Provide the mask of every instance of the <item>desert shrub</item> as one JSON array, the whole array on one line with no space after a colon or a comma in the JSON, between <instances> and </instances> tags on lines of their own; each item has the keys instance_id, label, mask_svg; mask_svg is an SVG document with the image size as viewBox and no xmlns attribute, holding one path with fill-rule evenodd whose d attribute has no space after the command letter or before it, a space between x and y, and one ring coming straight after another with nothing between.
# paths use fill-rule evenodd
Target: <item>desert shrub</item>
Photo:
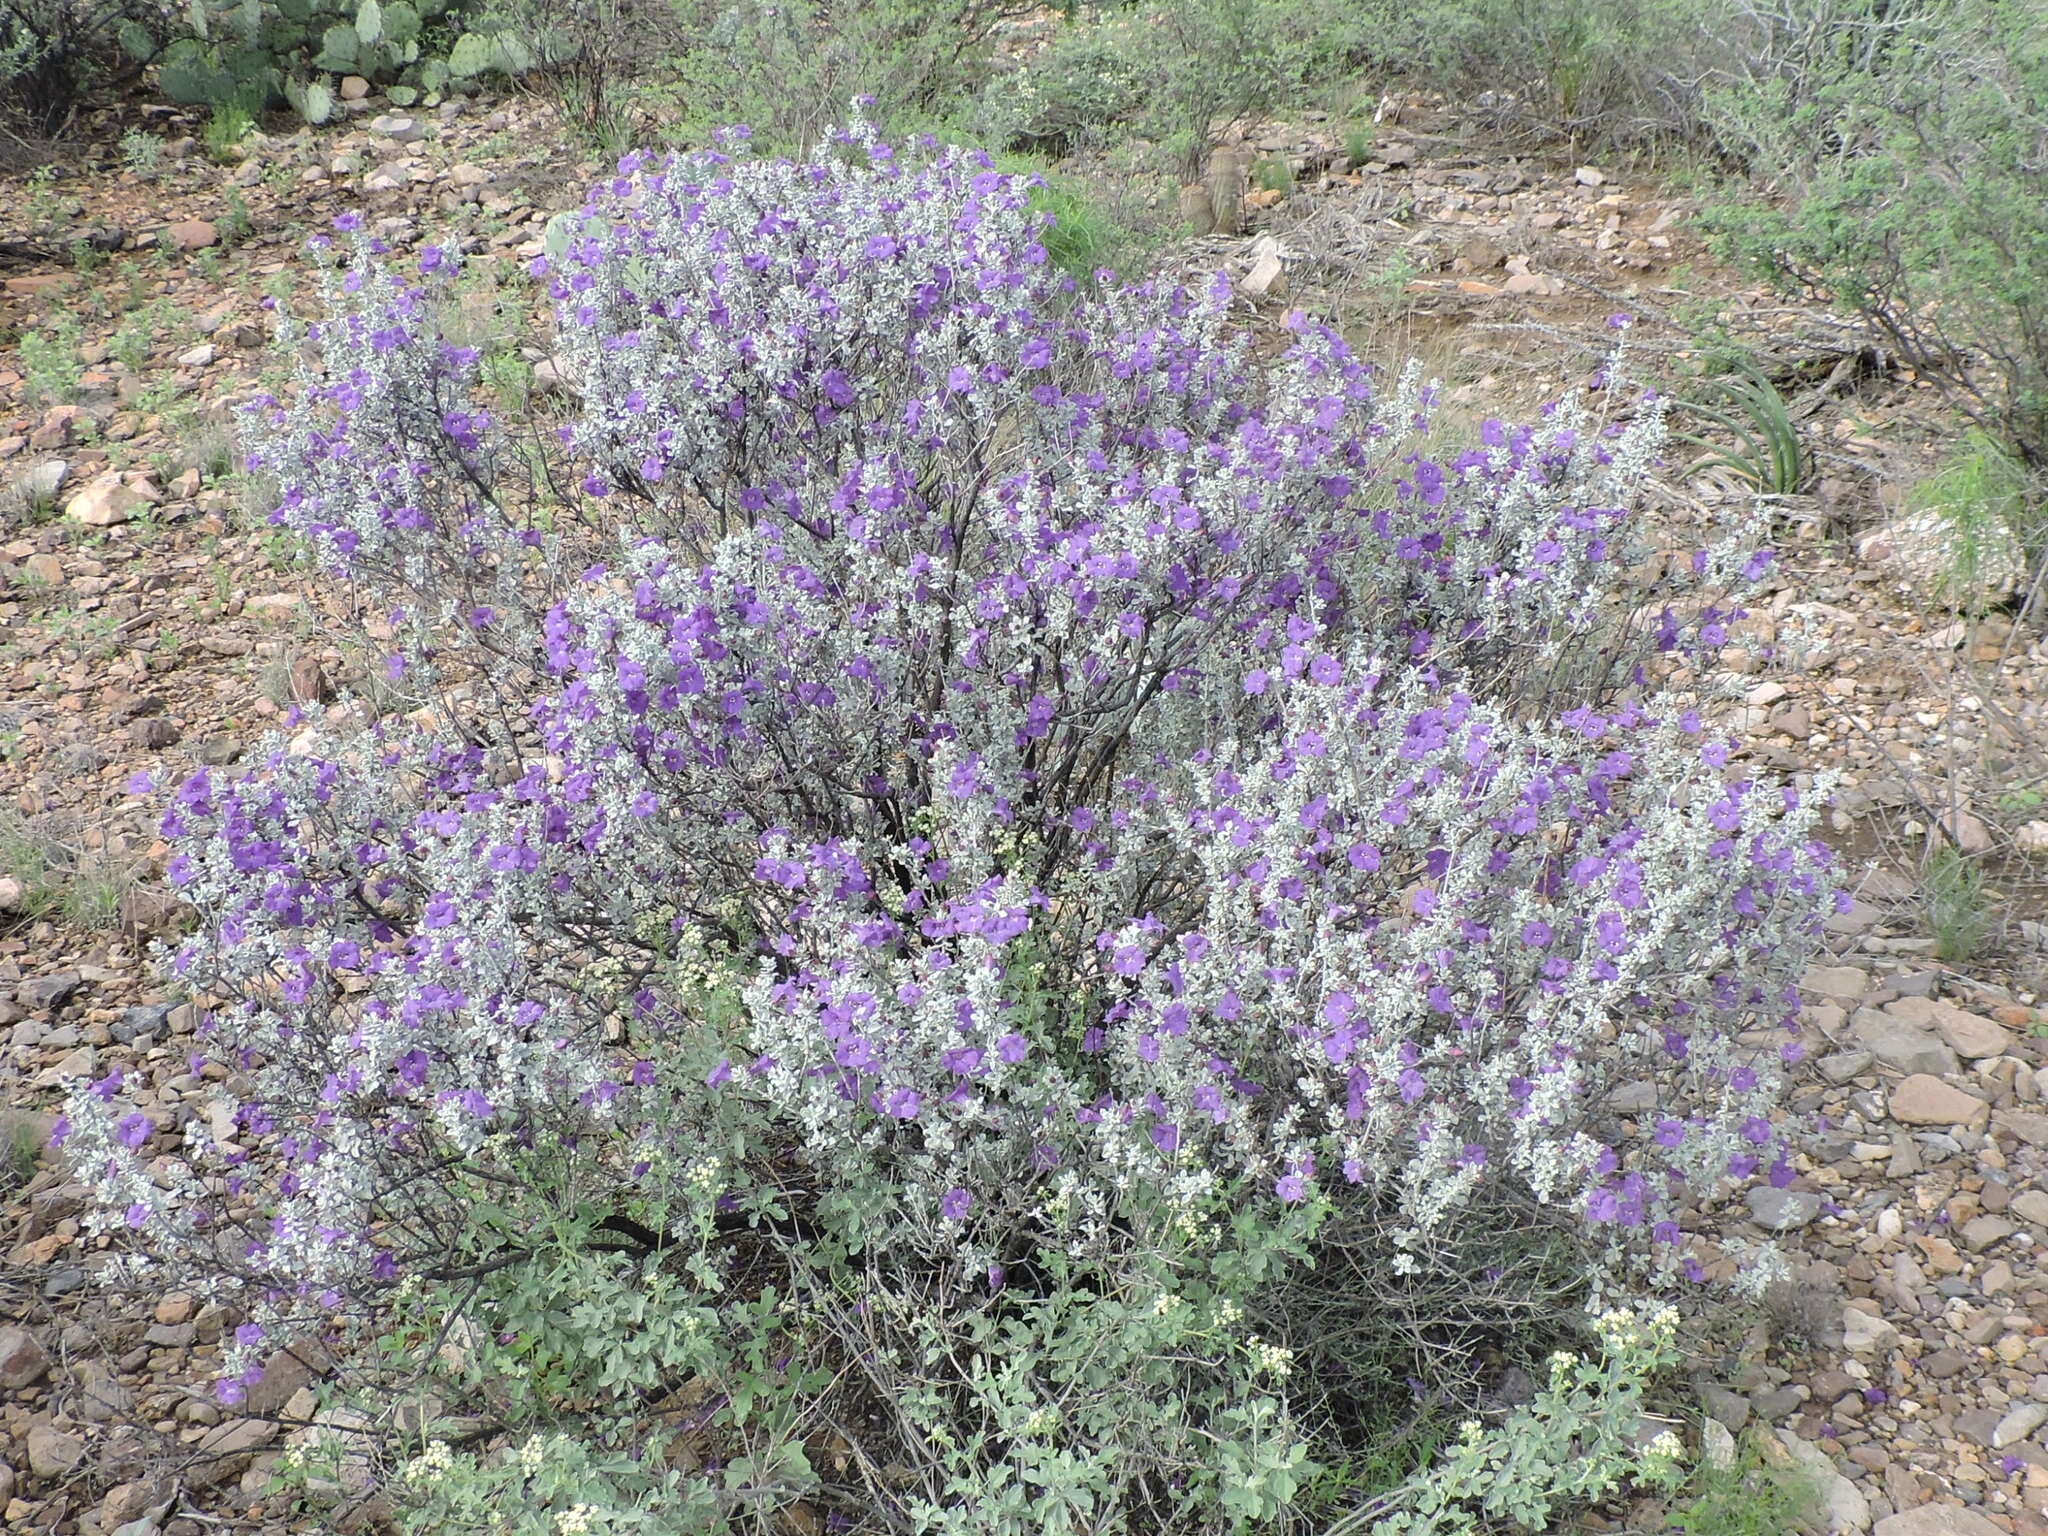
<instances>
[{"instance_id":1,"label":"desert shrub","mask_svg":"<svg viewBox=\"0 0 2048 1536\"><path fill-rule=\"evenodd\" d=\"M1777 199L1733 196L1712 211L1711 226L1729 249L1788 286L1822 291L1859 311L1897 355L1940 389L1947 402L2010 449L2033 476L2048 473L2048 166L2039 154L2048 110L2048 20L2039 3L2001 4L1991 0L1936 0L1906 8L1869 0L1838 0L1781 69L1711 96L1716 133L1753 173L1773 183Z\"/></svg>"},{"instance_id":2,"label":"desert shrub","mask_svg":"<svg viewBox=\"0 0 2048 1536\"><path fill-rule=\"evenodd\" d=\"M819 148L854 97L872 98L874 109L905 130L926 128L952 120L983 77L996 36L1004 24L1034 9L1015 0L883 0L860 4L827 4L814 0L676 0L681 44L641 91L650 112L674 138L701 145L720 124L744 121L763 152L806 154Z\"/></svg>"},{"instance_id":3,"label":"desert shrub","mask_svg":"<svg viewBox=\"0 0 2048 1536\"><path fill-rule=\"evenodd\" d=\"M1746 0L1564 0L1564 4L1531 4L1527 0L1431 0L1423 5L1374 0L1365 6L1357 32L1358 57L1371 67L1491 108L1497 118L1584 140L1635 147L1670 141L1704 144L1703 89L1714 80L1744 75L1770 61L1780 45L1780 25L1795 24L1812 0L1797 0L1788 9L1795 23L1778 23Z\"/></svg>"},{"instance_id":4,"label":"desert shrub","mask_svg":"<svg viewBox=\"0 0 2048 1536\"><path fill-rule=\"evenodd\" d=\"M623 161L534 267L555 303L564 414L527 442L490 418L473 355L431 327L454 259L428 247L403 278L348 219L294 399L263 406L251 453L288 527L388 625L391 675L435 704L374 732L282 742L246 777L201 772L176 785L164 828L198 925L171 965L210 1005L205 1040L248 1092L185 1126L126 1106L117 1079L78 1086L60 1134L139 1264L200 1277L239 1308L221 1391L237 1401L278 1344L308 1335L484 1415L458 1432L433 1425L404 1478L425 1529L795 1522L947 1531L1232 1530L1291 1520L1399 1395L1471 1386L1483 1348L1540 1351L1571 1332L1596 1250L1680 1264L1688 1208L1785 1160L1769 1119L1804 955L1828 894L1805 799L1754 777L1651 681L1659 650L1721 646L1732 610L1710 599L1764 563L1740 547L1699 552L1700 590L1643 610L1624 582L1633 495L1662 441L1661 402L1619 384L1438 457L1417 379L1386 388L1331 330L1304 319L1270 368L1224 326L1228 294L1146 285L1079 294L1050 262L1030 186L972 152L898 152L859 129L805 165L725 153ZM1442 1512L1510 1464L1531 1501L1571 1492L1520 1449L1472 1443L1411 1510ZM1528 1445L1573 1440L1550 1410L1596 1416L1625 1381L1605 1368L1540 1400Z\"/></svg>"},{"instance_id":5,"label":"desert shrub","mask_svg":"<svg viewBox=\"0 0 2048 1536\"><path fill-rule=\"evenodd\" d=\"M81 96L93 87L151 57L170 25L166 6L157 0L0 0L0 112L37 136L55 135L68 120Z\"/></svg>"},{"instance_id":6,"label":"desert shrub","mask_svg":"<svg viewBox=\"0 0 2048 1536\"><path fill-rule=\"evenodd\" d=\"M973 115L979 131L997 144L1064 150L1098 138L1114 124L1153 143L1189 178L1199 174L1214 123L1285 106L1350 53L1356 27L1348 9L1319 0L1162 0L1153 4L1082 11L1043 49L984 86Z\"/></svg>"}]
</instances>

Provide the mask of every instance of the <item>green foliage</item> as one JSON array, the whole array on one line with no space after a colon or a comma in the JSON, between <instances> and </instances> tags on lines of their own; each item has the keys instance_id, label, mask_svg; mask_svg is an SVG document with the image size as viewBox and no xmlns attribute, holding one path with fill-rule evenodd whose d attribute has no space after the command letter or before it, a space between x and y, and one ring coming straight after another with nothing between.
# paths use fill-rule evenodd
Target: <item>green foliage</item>
<instances>
[{"instance_id":1,"label":"green foliage","mask_svg":"<svg viewBox=\"0 0 2048 1536\"><path fill-rule=\"evenodd\" d=\"M1083 16L1062 29L1045 51L989 84L976 105L978 131L997 143L1065 150L1098 138L1112 125L1122 125L1149 142L1188 180L1200 174L1215 124L1283 105L1351 54L1357 31L1353 12L1328 0L1167 0L1157 5Z\"/></svg>"},{"instance_id":2,"label":"green foliage","mask_svg":"<svg viewBox=\"0 0 2048 1536\"><path fill-rule=\"evenodd\" d=\"M123 135L120 145L124 164L130 172L145 181L152 180L159 172L163 154L163 141L156 136L137 130L131 130Z\"/></svg>"},{"instance_id":3,"label":"green foliage","mask_svg":"<svg viewBox=\"0 0 2048 1536\"><path fill-rule=\"evenodd\" d=\"M1824 1514L1821 1493L1810 1476L1782 1456L1768 1459L1762 1450L1762 1430L1744 1438L1733 1465L1718 1467L1702 1462L1681 1497L1668 1504L1660 1529L1681 1536L1790 1536L1819 1528Z\"/></svg>"},{"instance_id":4,"label":"green foliage","mask_svg":"<svg viewBox=\"0 0 2048 1536\"><path fill-rule=\"evenodd\" d=\"M1032 8L1012 0L875 0L855 6L828 6L813 0L677 0L676 49L660 70L660 83L637 89L645 110L665 120L673 137L702 143L718 126L747 123L758 146L773 152L801 152L821 143L825 133L845 119L849 99L867 94L876 100L871 118L883 127L923 127L952 117L984 76L997 24Z\"/></svg>"},{"instance_id":5,"label":"green foliage","mask_svg":"<svg viewBox=\"0 0 2048 1536\"><path fill-rule=\"evenodd\" d=\"M1682 1480L1683 1445L1672 1430L1641 1440L1645 1386L1678 1362L1676 1313L1666 1310L1648 1318L1624 1311L1606 1313L1595 1325L1602 1347L1593 1360L1566 1351L1552 1354L1547 1379L1532 1399L1493 1429L1469 1419L1442 1458L1397 1490L1326 1528L1328 1536L1454 1536L1492 1528L1502 1519L1528 1530L1548 1529L1561 1506L1603 1498L1623 1486L1674 1487Z\"/></svg>"},{"instance_id":6,"label":"green foliage","mask_svg":"<svg viewBox=\"0 0 2048 1536\"><path fill-rule=\"evenodd\" d=\"M1984 431L1971 431L1948 454L1935 474L1914 487L1907 504L1911 512L1934 520L1940 531L1938 545L1946 561L1936 584L1937 593L1965 613L1978 614L2005 595L2023 571L2037 568L2048 552L2048 498L2017 456Z\"/></svg>"},{"instance_id":7,"label":"green foliage","mask_svg":"<svg viewBox=\"0 0 2048 1536\"><path fill-rule=\"evenodd\" d=\"M202 133L202 141L210 157L217 162L226 163L236 158L234 152L255 126L251 107L243 100L231 98L220 102L213 107Z\"/></svg>"},{"instance_id":8,"label":"green foliage","mask_svg":"<svg viewBox=\"0 0 2048 1536\"><path fill-rule=\"evenodd\" d=\"M2039 1L1931 0L1906 9L1876 0L1845 0L1809 29L1802 51L1783 68L1710 95L1715 132L1744 165L1782 190L1783 199L1767 203L1740 191L1712 210L1708 223L1722 247L1789 287L1820 288L1856 310L1959 411L2002 442L2033 472L2048 470L2048 162L2040 154L2043 121L2048 118L2048 25Z\"/></svg>"},{"instance_id":9,"label":"green foliage","mask_svg":"<svg viewBox=\"0 0 2048 1536\"><path fill-rule=\"evenodd\" d=\"M1681 432L1676 439L1708 450L1699 467L1716 466L1729 470L1761 494L1787 497L1803 490L1812 470L1797 426L1775 384L1747 357L1735 359L1730 373L1710 381L1710 400L1681 401L1678 410L1718 426L1738 441L1734 448Z\"/></svg>"},{"instance_id":10,"label":"green foliage","mask_svg":"<svg viewBox=\"0 0 2048 1536\"><path fill-rule=\"evenodd\" d=\"M448 62L422 49L429 28L451 28L459 19L460 0L194 0L187 16L187 34L168 45L158 63L158 82L172 100L193 104L237 104L252 114L283 101L310 124L331 120L337 105L327 76L354 73L392 91L439 91L451 78Z\"/></svg>"},{"instance_id":11,"label":"green foliage","mask_svg":"<svg viewBox=\"0 0 2048 1536\"><path fill-rule=\"evenodd\" d=\"M1539 5L1514 0L1363 0L1355 12L1355 59L1371 68L1482 102L1499 116L1547 130L1627 145L1700 138L1700 82L1769 54L1775 34L1740 0L1558 0Z\"/></svg>"},{"instance_id":12,"label":"green foliage","mask_svg":"<svg viewBox=\"0 0 2048 1536\"><path fill-rule=\"evenodd\" d=\"M58 316L47 331L40 330L23 333L17 344L17 356L24 376L28 397L48 404L66 403L75 399L79 390L80 368L78 357L81 334L78 320L68 312Z\"/></svg>"},{"instance_id":13,"label":"green foliage","mask_svg":"<svg viewBox=\"0 0 2048 1536\"><path fill-rule=\"evenodd\" d=\"M1934 932L1936 956L1946 964L1963 965L1974 957L1993 928L1993 906L1987 901L1984 871L1958 849L1944 841L1931 856L1923 885L1930 924Z\"/></svg>"},{"instance_id":14,"label":"green foliage","mask_svg":"<svg viewBox=\"0 0 2048 1536\"><path fill-rule=\"evenodd\" d=\"M165 7L152 0L8 0L0 6L0 122L10 122L34 136L55 135L66 125L83 93L117 78L124 63L151 58L165 30Z\"/></svg>"},{"instance_id":15,"label":"green foliage","mask_svg":"<svg viewBox=\"0 0 2048 1536\"><path fill-rule=\"evenodd\" d=\"M1085 281L1101 270L1134 270L1146 245L1145 236L1096 195L1088 183L1076 175L1057 173L1036 157L1012 152L994 156L996 168L1006 173L1032 175L1038 179L1032 193L1032 204L1052 220L1042 240L1053 263Z\"/></svg>"}]
</instances>

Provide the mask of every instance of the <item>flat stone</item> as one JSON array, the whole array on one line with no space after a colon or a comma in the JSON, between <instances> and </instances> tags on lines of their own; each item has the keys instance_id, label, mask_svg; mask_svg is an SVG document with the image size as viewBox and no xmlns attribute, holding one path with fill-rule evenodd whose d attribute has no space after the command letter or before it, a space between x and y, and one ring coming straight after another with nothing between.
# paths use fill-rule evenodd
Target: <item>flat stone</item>
<instances>
[{"instance_id":1,"label":"flat stone","mask_svg":"<svg viewBox=\"0 0 2048 1536\"><path fill-rule=\"evenodd\" d=\"M1958 1072L1960 1064L1954 1053L1933 1030L1916 1026L1885 1012L1860 1008L1851 1023L1851 1032L1858 1043L1893 1070L1905 1074L1931 1074L1937 1076Z\"/></svg>"},{"instance_id":2,"label":"flat stone","mask_svg":"<svg viewBox=\"0 0 2048 1536\"><path fill-rule=\"evenodd\" d=\"M1800 989L1812 995L1831 998L1850 999L1862 996L1868 989L1870 981L1869 973L1859 967L1839 966L1818 966L1808 968L1800 982Z\"/></svg>"},{"instance_id":3,"label":"flat stone","mask_svg":"<svg viewBox=\"0 0 2048 1536\"><path fill-rule=\"evenodd\" d=\"M1961 1506L1936 1505L1928 1504L1888 1516L1876 1524L1871 1536L2005 1536L2001 1531L1982 1515Z\"/></svg>"},{"instance_id":4,"label":"flat stone","mask_svg":"<svg viewBox=\"0 0 2048 1536\"><path fill-rule=\"evenodd\" d=\"M2033 1225L2048 1228L2048 1190L2030 1188L2015 1195L2008 1206L2010 1212Z\"/></svg>"},{"instance_id":5,"label":"flat stone","mask_svg":"<svg viewBox=\"0 0 2048 1536\"><path fill-rule=\"evenodd\" d=\"M80 989L84 979L78 972L64 972L31 978L20 983L16 990L16 998L24 1007L37 1011L59 1007Z\"/></svg>"},{"instance_id":6,"label":"flat stone","mask_svg":"<svg viewBox=\"0 0 2048 1536\"><path fill-rule=\"evenodd\" d=\"M1889 1101L1889 1112L1893 1119L1908 1125L1921 1125L1981 1127L1989 1117L1989 1106L1985 1101L1929 1074L1922 1073L1907 1077L1892 1089Z\"/></svg>"},{"instance_id":7,"label":"flat stone","mask_svg":"<svg viewBox=\"0 0 2048 1536\"><path fill-rule=\"evenodd\" d=\"M1820 1213L1823 1198L1817 1193L1775 1188L1768 1185L1751 1187L1745 1196L1753 1221L1773 1232L1796 1231L1811 1223Z\"/></svg>"},{"instance_id":8,"label":"flat stone","mask_svg":"<svg viewBox=\"0 0 2048 1536\"><path fill-rule=\"evenodd\" d=\"M15 1391L34 1385L48 1373L50 1366L49 1356L35 1336L25 1328L9 1326L0 1329L0 1389Z\"/></svg>"},{"instance_id":9,"label":"flat stone","mask_svg":"<svg viewBox=\"0 0 2048 1536\"><path fill-rule=\"evenodd\" d=\"M425 130L417 118L401 114L382 114L373 119L369 126L372 133L380 137L407 143L414 142L424 137Z\"/></svg>"},{"instance_id":10,"label":"flat stone","mask_svg":"<svg viewBox=\"0 0 2048 1536\"><path fill-rule=\"evenodd\" d=\"M1970 1356L1957 1349L1940 1349L1924 1357L1919 1363L1922 1373L1935 1380L1948 1380L1960 1374L1970 1365Z\"/></svg>"},{"instance_id":11,"label":"flat stone","mask_svg":"<svg viewBox=\"0 0 2048 1536\"><path fill-rule=\"evenodd\" d=\"M1835 1085L1840 1086L1867 1072L1876 1059L1873 1051L1860 1049L1833 1053L1818 1060L1816 1065L1822 1076Z\"/></svg>"},{"instance_id":12,"label":"flat stone","mask_svg":"<svg viewBox=\"0 0 2048 1536\"><path fill-rule=\"evenodd\" d=\"M2011 1032L1993 1021L1938 1001L1932 1003L1934 1027L1956 1053L1969 1061L2004 1055L2010 1050L2013 1039Z\"/></svg>"},{"instance_id":13,"label":"flat stone","mask_svg":"<svg viewBox=\"0 0 2048 1536\"><path fill-rule=\"evenodd\" d=\"M2048 1114L2008 1109L1999 1111L1995 1117L1996 1128L2037 1149L2048 1149Z\"/></svg>"},{"instance_id":14,"label":"flat stone","mask_svg":"<svg viewBox=\"0 0 2048 1536\"><path fill-rule=\"evenodd\" d=\"M1991 1443L1994 1449L2002 1449L2026 1439L2044 1423L2048 1423L2048 1403L2035 1401L2020 1404L2014 1407L2001 1418L1991 1434Z\"/></svg>"},{"instance_id":15,"label":"flat stone","mask_svg":"<svg viewBox=\"0 0 2048 1536\"><path fill-rule=\"evenodd\" d=\"M1716 1383L1704 1382L1698 1385L1698 1394L1707 1422L1716 1423L1729 1433L1739 1433L1747 1423L1752 1412L1750 1402L1740 1394Z\"/></svg>"},{"instance_id":16,"label":"flat stone","mask_svg":"<svg viewBox=\"0 0 2048 1536\"><path fill-rule=\"evenodd\" d=\"M2013 1223L1995 1215L1981 1214L1964 1224L1961 1233L1964 1244L1974 1252L1979 1252L2012 1235L2017 1229Z\"/></svg>"},{"instance_id":17,"label":"flat stone","mask_svg":"<svg viewBox=\"0 0 2048 1536\"><path fill-rule=\"evenodd\" d=\"M86 1449L83 1439L40 1423L30 1428L26 1437L29 1467L32 1474L40 1479L56 1479L66 1476L78 1467L85 1457Z\"/></svg>"},{"instance_id":18,"label":"flat stone","mask_svg":"<svg viewBox=\"0 0 2048 1536\"><path fill-rule=\"evenodd\" d=\"M1855 1484L1841 1474L1825 1451L1802 1438L1792 1429L1780 1429L1778 1437L1792 1463L1807 1473L1819 1491L1824 1504L1825 1530L1832 1536L1861 1536L1870 1529L1871 1513L1867 1500Z\"/></svg>"}]
</instances>

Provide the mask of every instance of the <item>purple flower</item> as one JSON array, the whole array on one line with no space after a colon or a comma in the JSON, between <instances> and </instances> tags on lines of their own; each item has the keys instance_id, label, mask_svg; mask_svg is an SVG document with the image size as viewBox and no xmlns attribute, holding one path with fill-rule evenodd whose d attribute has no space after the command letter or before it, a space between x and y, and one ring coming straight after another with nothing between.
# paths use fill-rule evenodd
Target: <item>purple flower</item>
<instances>
[{"instance_id":1,"label":"purple flower","mask_svg":"<svg viewBox=\"0 0 2048 1536\"><path fill-rule=\"evenodd\" d=\"M957 1222L965 1219L973 1207L973 1196L964 1188L954 1185L941 1196L940 1211L944 1219Z\"/></svg>"}]
</instances>

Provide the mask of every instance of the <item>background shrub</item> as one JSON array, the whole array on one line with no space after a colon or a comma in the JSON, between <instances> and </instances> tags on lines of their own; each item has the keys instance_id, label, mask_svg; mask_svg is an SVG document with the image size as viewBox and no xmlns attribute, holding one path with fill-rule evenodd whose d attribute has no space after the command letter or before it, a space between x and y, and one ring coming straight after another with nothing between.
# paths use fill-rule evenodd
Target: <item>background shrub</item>
<instances>
[{"instance_id":1,"label":"background shrub","mask_svg":"<svg viewBox=\"0 0 2048 1536\"><path fill-rule=\"evenodd\" d=\"M168 8L157 0L0 0L0 118L11 118L32 135L46 137L59 133L85 91L151 57L169 27Z\"/></svg>"},{"instance_id":2,"label":"background shrub","mask_svg":"<svg viewBox=\"0 0 2048 1536\"><path fill-rule=\"evenodd\" d=\"M1828 7L1777 71L1712 94L1715 131L1744 164L1781 194L1768 201L1734 188L1710 214L1724 247L1788 286L1821 291L1858 311L1902 362L1936 385L1949 405L2019 459L2037 496L2048 469L2048 167L2039 153L2048 113L2048 15L2038 3L2009 5L1983 0L1938 0L1904 9L1846 0ZM2039 529L2020 527L2029 560L2042 555Z\"/></svg>"},{"instance_id":3,"label":"background shrub","mask_svg":"<svg viewBox=\"0 0 2048 1536\"><path fill-rule=\"evenodd\" d=\"M366 1369L365 1338L487 1412L492 1439L473 1455L428 1443L405 1470L435 1520L516 1488L519 1516L756 1525L780 1507L949 1531L1226 1530L1295 1517L1415 1399L1473 1393L1483 1349L1540 1350L1570 1333L1596 1248L1677 1264L1689 1209L1762 1171L1791 1176L1768 1120L1804 957L1829 895L1801 796L1750 777L1649 683L1658 650L1723 645L1732 611L1712 600L1764 568L1744 547L1699 552L1686 609L1641 610L1623 580L1633 493L1662 442L1662 405L1619 384L1451 453L1430 440L1420 379L1387 387L1329 329L1303 320L1270 368L1224 327L1228 289L1076 288L1050 260L1032 187L974 152L899 152L860 125L805 164L728 153L622 161L540 259L572 406L529 444L492 419L477 356L434 328L453 258L429 246L402 279L348 218L294 400L264 405L250 460L316 561L358 584L400 636L388 672L433 710L368 733L278 746L245 778L199 773L176 787L164 828L199 925L173 970L212 1001L206 1039L251 1085L245 1100L179 1127L125 1106L117 1079L79 1086L61 1133L117 1232L239 1306L222 1395L237 1401L275 1346L313 1333ZM1408 1507L1437 1512L1512 1481L1529 1509L1579 1486L1468 1436L1465 1471ZM1606 1366L1555 1391L1595 1414L1641 1372Z\"/></svg>"}]
</instances>

